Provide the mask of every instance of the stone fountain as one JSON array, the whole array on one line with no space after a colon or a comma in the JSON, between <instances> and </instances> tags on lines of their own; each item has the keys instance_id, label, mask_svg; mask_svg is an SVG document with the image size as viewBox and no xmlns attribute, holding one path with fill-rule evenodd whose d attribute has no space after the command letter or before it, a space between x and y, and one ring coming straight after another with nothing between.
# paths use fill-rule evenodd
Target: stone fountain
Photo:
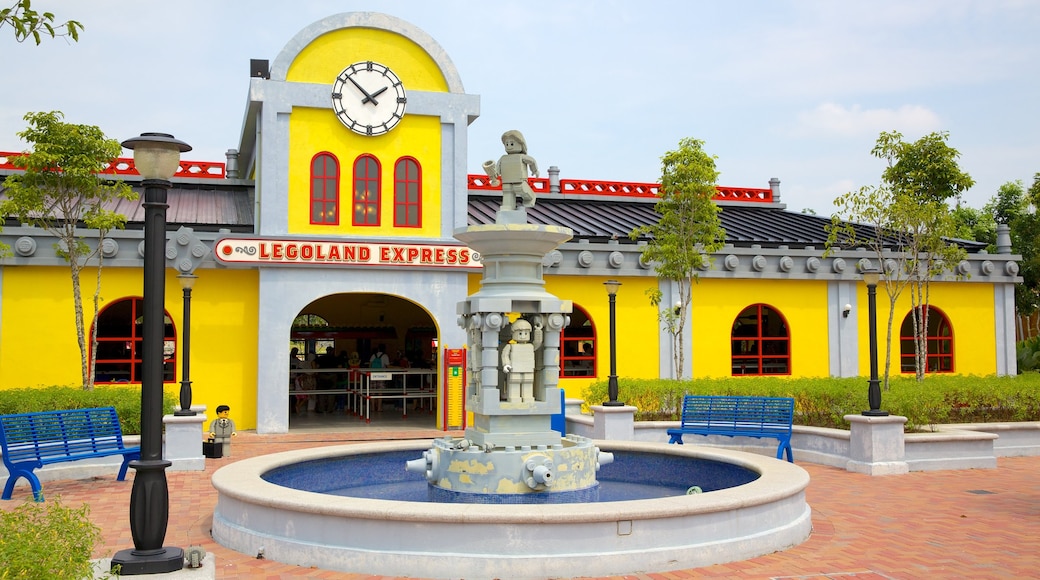
<instances>
[{"instance_id":1,"label":"stone fountain","mask_svg":"<svg viewBox=\"0 0 1040 580\"><path fill-rule=\"evenodd\" d=\"M559 386L561 333L572 310L572 303L546 292L542 271L543 257L573 236L569 228L527 224L526 208L535 204L535 195L527 183L527 172L538 175L536 161L528 155L522 134L510 130L501 137L507 153L497 162L489 161L483 165L492 180L503 184L503 202L494 224L457 229L453 236L480 254L484 270L479 291L458 304L458 323L467 332L468 362L466 406L474 414L474 424L466 429L464 437L439 439L418 459L407 462L407 470L426 474L434 500L482 503L563 503L595 500L597 484L594 472L614 459L610 453L601 452L589 439L574 435L563 435L551 428L551 416L562 413Z\"/></svg>"}]
</instances>

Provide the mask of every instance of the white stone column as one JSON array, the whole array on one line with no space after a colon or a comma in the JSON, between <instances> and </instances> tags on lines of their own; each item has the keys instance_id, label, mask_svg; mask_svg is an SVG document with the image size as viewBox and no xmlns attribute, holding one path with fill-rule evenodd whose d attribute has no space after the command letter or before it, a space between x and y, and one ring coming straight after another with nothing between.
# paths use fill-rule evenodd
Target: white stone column
<instances>
[{"instance_id":1,"label":"white stone column","mask_svg":"<svg viewBox=\"0 0 1040 580\"><path fill-rule=\"evenodd\" d=\"M200 471L205 469L205 458L202 451L203 433L203 426L206 420L206 405L194 405L190 408L197 413L193 416L164 415L163 420L165 428L165 437L163 458L173 463L168 469L174 471Z\"/></svg>"},{"instance_id":2,"label":"white stone column","mask_svg":"<svg viewBox=\"0 0 1040 580\"><path fill-rule=\"evenodd\" d=\"M867 416L856 414L851 414L844 417L851 424L850 437L850 459L845 467L848 471L870 475L895 475L909 473L909 467L905 459L904 426L908 418L894 415L882 416Z\"/></svg>"},{"instance_id":3,"label":"white stone column","mask_svg":"<svg viewBox=\"0 0 1040 580\"><path fill-rule=\"evenodd\" d=\"M592 405L593 417L593 439L626 440L634 440L634 414L638 408L629 405L615 406Z\"/></svg>"}]
</instances>

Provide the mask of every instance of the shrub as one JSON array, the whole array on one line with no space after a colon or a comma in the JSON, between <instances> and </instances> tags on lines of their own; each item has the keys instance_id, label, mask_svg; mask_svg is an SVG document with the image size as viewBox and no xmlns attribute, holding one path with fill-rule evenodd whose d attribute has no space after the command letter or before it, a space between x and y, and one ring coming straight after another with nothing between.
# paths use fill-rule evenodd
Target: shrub
<instances>
[{"instance_id":1,"label":"shrub","mask_svg":"<svg viewBox=\"0 0 1040 580\"><path fill-rule=\"evenodd\" d=\"M110 385L98 385L93 390L87 391L77 386L56 386L0 390L0 414L10 414L56 410L115 406L124 435L140 434L140 414L141 392L139 386ZM177 406L178 399L172 387L164 390L164 413L172 413Z\"/></svg>"},{"instance_id":2,"label":"shrub","mask_svg":"<svg viewBox=\"0 0 1040 580\"><path fill-rule=\"evenodd\" d=\"M810 426L848 429L844 415L860 413L868 407L866 378L725 377L687 380L619 378L619 400L637 407L636 420L679 420L682 396L686 394L774 396L795 398L795 424ZM882 392L882 409L907 418L906 430L930 429L937 424L956 422L1040 421L1040 373L1026 373L1016 376L929 375L919 384L914 377L892 377L889 390ZM606 400L607 382L599 381L588 386L583 393L584 400L593 404Z\"/></svg>"},{"instance_id":3,"label":"shrub","mask_svg":"<svg viewBox=\"0 0 1040 580\"><path fill-rule=\"evenodd\" d=\"M91 559L94 549L101 539L100 528L90 521L88 504L76 509L62 505L60 498L44 503L28 501L12 510L0 512L0 568L0 578L30 579L53 578L94 578Z\"/></svg>"},{"instance_id":4,"label":"shrub","mask_svg":"<svg viewBox=\"0 0 1040 580\"><path fill-rule=\"evenodd\" d=\"M1040 335L1020 342L1016 344L1016 353L1018 365L1018 372L1021 373L1040 370Z\"/></svg>"}]
</instances>

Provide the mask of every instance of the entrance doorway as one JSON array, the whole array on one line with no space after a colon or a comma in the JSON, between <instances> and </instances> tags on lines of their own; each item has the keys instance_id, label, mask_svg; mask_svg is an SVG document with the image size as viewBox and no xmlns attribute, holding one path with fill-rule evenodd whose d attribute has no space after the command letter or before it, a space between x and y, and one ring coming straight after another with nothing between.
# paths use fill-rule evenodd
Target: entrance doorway
<instances>
[{"instance_id":1,"label":"entrance doorway","mask_svg":"<svg viewBox=\"0 0 1040 580\"><path fill-rule=\"evenodd\" d=\"M387 430L435 429L439 394L437 371L438 334L435 320L421 305L395 296L371 293L341 293L322 297L305 306L294 319L289 336L290 368L287 388L290 429L332 430L355 429Z\"/></svg>"}]
</instances>

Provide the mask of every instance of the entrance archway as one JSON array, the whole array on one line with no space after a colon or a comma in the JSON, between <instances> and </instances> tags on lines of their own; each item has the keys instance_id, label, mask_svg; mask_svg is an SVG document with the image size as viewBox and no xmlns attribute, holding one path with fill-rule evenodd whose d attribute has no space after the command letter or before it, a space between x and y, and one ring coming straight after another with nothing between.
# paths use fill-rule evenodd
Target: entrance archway
<instances>
[{"instance_id":1,"label":"entrance archway","mask_svg":"<svg viewBox=\"0 0 1040 580\"><path fill-rule=\"evenodd\" d=\"M395 296L376 293L338 293L316 299L300 310L293 321L288 339L291 354L288 390L290 429L393 428L435 428L438 390L437 369L438 331L434 318L420 304Z\"/></svg>"}]
</instances>

